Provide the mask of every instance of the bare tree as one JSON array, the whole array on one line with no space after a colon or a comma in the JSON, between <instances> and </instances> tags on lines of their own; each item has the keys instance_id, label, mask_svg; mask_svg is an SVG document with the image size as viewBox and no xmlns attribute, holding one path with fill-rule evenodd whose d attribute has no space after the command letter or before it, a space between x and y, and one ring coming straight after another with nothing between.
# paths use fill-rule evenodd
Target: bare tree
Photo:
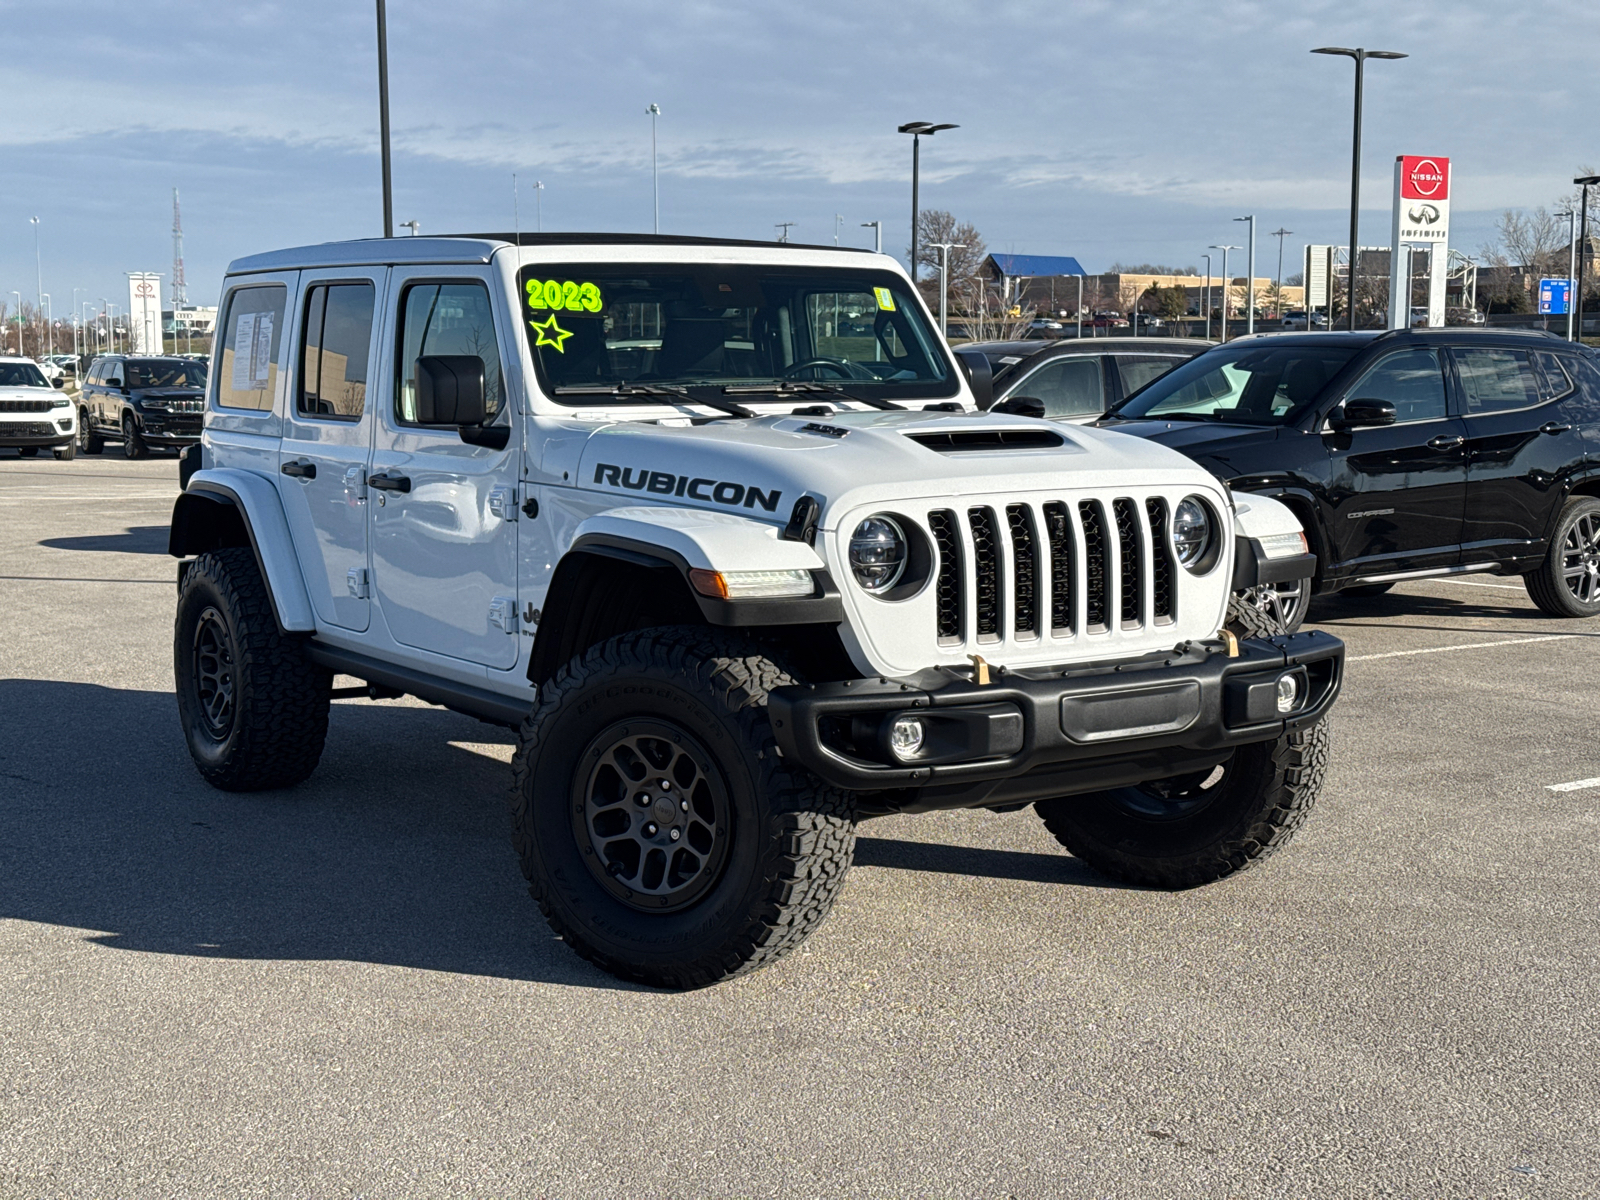
<instances>
[{"instance_id":1,"label":"bare tree","mask_svg":"<svg viewBox=\"0 0 1600 1200\"><path fill-rule=\"evenodd\" d=\"M968 222L957 222L950 212L942 210L922 210L919 216L918 245L918 265L927 268L936 275L940 264L940 252L936 245L942 243L959 245L961 249L952 249L949 253L949 281L952 294L965 290L969 280L977 275L987 254L985 242L975 226Z\"/></svg>"}]
</instances>

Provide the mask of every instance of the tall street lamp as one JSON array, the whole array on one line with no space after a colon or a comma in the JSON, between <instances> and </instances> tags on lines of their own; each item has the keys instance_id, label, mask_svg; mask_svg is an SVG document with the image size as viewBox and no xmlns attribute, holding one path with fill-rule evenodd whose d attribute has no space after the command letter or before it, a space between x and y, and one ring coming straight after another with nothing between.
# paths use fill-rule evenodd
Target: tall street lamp
<instances>
[{"instance_id":1,"label":"tall street lamp","mask_svg":"<svg viewBox=\"0 0 1600 1200\"><path fill-rule=\"evenodd\" d=\"M1212 256L1208 254L1201 255L1206 261L1205 286L1202 294L1200 308L1205 330L1205 336L1209 337L1210 294L1211 280L1211 264Z\"/></svg>"},{"instance_id":2,"label":"tall street lamp","mask_svg":"<svg viewBox=\"0 0 1600 1200\"><path fill-rule=\"evenodd\" d=\"M1576 336L1581 342L1582 334L1583 304L1583 283L1587 276L1586 264L1589 252L1587 233L1588 189L1591 185L1600 184L1600 174L1574 178L1574 183L1581 187L1579 244L1578 261L1577 299L1575 307L1575 328Z\"/></svg>"},{"instance_id":3,"label":"tall street lamp","mask_svg":"<svg viewBox=\"0 0 1600 1200\"><path fill-rule=\"evenodd\" d=\"M1575 209L1560 212L1552 213L1553 217L1566 217L1569 223L1569 269L1568 273L1569 291L1566 315L1567 319L1566 340L1573 341L1573 301L1569 290L1576 286L1575 273L1576 243L1576 219L1577 215Z\"/></svg>"},{"instance_id":4,"label":"tall street lamp","mask_svg":"<svg viewBox=\"0 0 1600 1200\"><path fill-rule=\"evenodd\" d=\"M536 232L542 232L542 192L545 187L541 181L537 181L531 186L536 195Z\"/></svg>"},{"instance_id":5,"label":"tall street lamp","mask_svg":"<svg viewBox=\"0 0 1600 1200\"><path fill-rule=\"evenodd\" d=\"M924 135L931 136L942 130L958 128L958 125L947 123L911 122L898 126L898 132L913 135L911 252L910 273L914 285L918 274L917 253L918 249L919 205L919 177L920 137Z\"/></svg>"},{"instance_id":6,"label":"tall street lamp","mask_svg":"<svg viewBox=\"0 0 1600 1200\"><path fill-rule=\"evenodd\" d=\"M16 319L17 331L17 351L18 357L23 357L22 330L22 322L21 318L22 314L21 297L20 291L12 290L11 294L16 297L17 303Z\"/></svg>"},{"instance_id":7,"label":"tall street lamp","mask_svg":"<svg viewBox=\"0 0 1600 1200\"><path fill-rule=\"evenodd\" d=\"M839 244L840 231L843 219L841 215L836 213L834 218L835 222L834 240L837 247Z\"/></svg>"},{"instance_id":8,"label":"tall street lamp","mask_svg":"<svg viewBox=\"0 0 1600 1200\"><path fill-rule=\"evenodd\" d=\"M1227 342L1227 327L1231 297L1231 278L1228 272L1228 251L1241 248L1233 245L1212 245L1207 248L1222 251L1222 305L1220 325L1220 342Z\"/></svg>"},{"instance_id":9,"label":"tall street lamp","mask_svg":"<svg viewBox=\"0 0 1600 1200\"><path fill-rule=\"evenodd\" d=\"M1352 57L1355 64L1354 109L1348 292L1348 326L1351 331L1356 330L1355 299L1356 270L1359 253L1358 231L1364 62L1368 59L1398 60L1409 56L1405 53L1357 48L1321 47L1310 52L1320 54ZM1391 254L1396 253L1398 248L1391 248Z\"/></svg>"},{"instance_id":10,"label":"tall street lamp","mask_svg":"<svg viewBox=\"0 0 1600 1200\"><path fill-rule=\"evenodd\" d=\"M81 366L81 358L79 338L79 330L81 311L78 299L78 293L85 289L81 288L73 288L72 320L73 324L73 344L74 358L79 361L77 366Z\"/></svg>"},{"instance_id":11,"label":"tall street lamp","mask_svg":"<svg viewBox=\"0 0 1600 1200\"><path fill-rule=\"evenodd\" d=\"M861 223L862 228L873 228L875 236L874 253L882 253L882 223L880 219Z\"/></svg>"},{"instance_id":12,"label":"tall street lamp","mask_svg":"<svg viewBox=\"0 0 1600 1200\"><path fill-rule=\"evenodd\" d=\"M42 265L40 254L40 240L39 236L40 218L34 215L29 219L35 231L37 304L37 310L41 320L43 319Z\"/></svg>"},{"instance_id":13,"label":"tall street lamp","mask_svg":"<svg viewBox=\"0 0 1600 1200\"><path fill-rule=\"evenodd\" d=\"M44 323L46 338L46 358L53 357L53 305L50 295L46 293L41 293L41 313Z\"/></svg>"},{"instance_id":14,"label":"tall street lamp","mask_svg":"<svg viewBox=\"0 0 1600 1200\"><path fill-rule=\"evenodd\" d=\"M657 120L661 112L658 104L652 102L645 112L651 116L652 142L652 174L654 225L654 233L659 235L660 231L659 222L659 194L657 164Z\"/></svg>"},{"instance_id":15,"label":"tall street lamp","mask_svg":"<svg viewBox=\"0 0 1600 1200\"><path fill-rule=\"evenodd\" d=\"M931 244L940 250L940 286L939 319L941 334L948 338L947 304L948 282L948 263L949 251L956 248L965 248L965 244L944 243Z\"/></svg>"},{"instance_id":16,"label":"tall street lamp","mask_svg":"<svg viewBox=\"0 0 1600 1200\"><path fill-rule=\"evenodd\" d=\"M1251 215L1233 219L1237 222L1248 222L1249 228L1248 260L1247 265L1247 336L1254 334L1255 294L1254 258L1255 254L1255 216Z\"/></svg>"},{"instance_id":17,"label":"tall street lamp","mask_svg":"<svg viewBox=\"0 0 1600 1200\"><path fill-rule=\"evenodd\" d=\"M386 0L376 0L378 69L382 181L383 221L384 238L393 237L392 181L391 176L391 146L389 116L386 17Z\"/></svg>"},{"instance_id":18,"label":"tall street lamp","mask_svg":"<svg viewBox=\"0 0 1600 1200\"><path fill-rule=\"evenodd\" d=\"M1280 226L1280 229L1272 232L1272 236L1278 237L1280 244L1279 249L1276 285L1277 290L1274 315L1281 320L1282 316L1282 283L1284 238L1294 232ZM1307 326L1308 332L1310 327L1308 315Z\"/></svg>"}]
</instances>

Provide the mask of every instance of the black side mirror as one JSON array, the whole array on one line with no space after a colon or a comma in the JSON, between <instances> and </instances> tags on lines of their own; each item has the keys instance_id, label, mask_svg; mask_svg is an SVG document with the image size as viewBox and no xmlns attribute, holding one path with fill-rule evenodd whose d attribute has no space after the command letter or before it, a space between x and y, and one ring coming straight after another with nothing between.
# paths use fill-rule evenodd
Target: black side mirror
<instances>
[{"instance_id":1,"label":"black side mirror","mask_svg":"<svg viewBox=\"0 0 1600 1200\"><path fill-rule=\"evenodd\" d=\"M1041 399L1029 396L1011 396L991 407L990 412L1044 419L1046 415L1046 406Z\"/></svg>"},{"instance_id":2,"label":"black side mirror","mask_svg":"<svg viewBox=\"0 0 1600 1200\"><path fill-rule=\"evenodd\" d=\"M993 404L993 374L987 357L979 351L960 349L954 351L966 375L977 406L980 410L986 410Z\"/></svg>"},{"instance_id":3,"label":"black side mirror","mask_svg":"<svg viewBox=\"0 0 1600 1200\"><path fill-rule=\"evenodd\" d=\"M59 389L65 388L66 382L64 376L57 376L51 381L54 388Z\"/></svg>"},{"instance_id":4,"label":"black side mirror","mask_svg":"<svg viewBox=\"0 0 1600 1200\"><path fill-rule=\"evenodd\" d=\"M509 425L485 425L488 414L483 362L479 357L470 355L424 356L416 360L417 409L418 423L427 426L456 426L463 442L503 450L509 442L510 432Z\"/></svg>"},{"instance_id":5,"label":"black side mirror","mask_svg":"<svg viewBox=\"0 0 1600 1200\"><path fill-rule=\"evenodd\" d=\"M1371 398L1347 399L1340 409L1335 409L1329 420L1336 429L1393 425L1397 418L1395 406L1389 401Z\"/></svg>"},{"instance_id":6,"label":"black side mirror","mask_svg":"<svg viewBox=\"0 0 1600 1200\"><path fill-rule=\"evenodd\" d=\"M123 390L123 381L119 378L114 377L106 381L106 387L114 389Z\"/></svg>"}]
</instances>

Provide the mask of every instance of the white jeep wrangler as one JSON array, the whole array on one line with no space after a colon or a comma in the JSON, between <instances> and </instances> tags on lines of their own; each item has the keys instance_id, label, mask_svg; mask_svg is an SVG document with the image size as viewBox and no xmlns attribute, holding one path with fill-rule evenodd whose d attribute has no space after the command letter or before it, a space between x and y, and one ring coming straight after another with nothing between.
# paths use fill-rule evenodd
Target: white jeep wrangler
<instances>
[{"instance_id":1,"label":"white jeep wrangler","mask_svg":"<svg viewBox=\"0 0 1600 1200\"><path fill-rule=\"evenodd\" d=\"M793 948L825 917L851 862L858 818L945 808L1036 809L1057 839L1096 868L1138 884L1187 888L1244 868L1290 838L1316 799L1328 751L1324 716L1340 691L1343 643L1322 633L1239 638L1224 625L1232 592L1313 573L1298 524L1283 506L1258 496L1240 504L1204 469L1152 442L987 407L987 373L951 356L901 267L888 257L840 249L630 235L486 235L334 243L244 258L228 269L201 446L187 453L169 537L180 568L174 657L182 728L201 774L220 789L287 788L315 770L333 696L411 696L520 729L512 786L513 843L541 911L576 951L618 975L663 986L694 987L754 968ZM366 685L334 690L336 673Z\"/></svg>"}]
</instances>

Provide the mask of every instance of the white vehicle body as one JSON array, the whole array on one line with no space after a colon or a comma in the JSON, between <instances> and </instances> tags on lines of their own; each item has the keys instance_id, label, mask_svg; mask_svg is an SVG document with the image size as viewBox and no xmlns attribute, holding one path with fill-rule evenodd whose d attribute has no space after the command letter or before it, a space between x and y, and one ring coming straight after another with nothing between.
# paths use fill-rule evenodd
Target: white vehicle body
<instances>
[{"instance_id":1,"label":"white vehicle body","mask_svg":"<svg viewBox=\"0 0 1600 1200\"><path fill-rule=\"evenodd\" d=\"M71 445L76 437L77 427L75 411L65 392L51 386L41 366L28 358L13 356L0 357L0 447L39 448L57 448ZM7 376L25 381L31 374L38 382L4 383Z\"/></svg>"}]
</instances>

